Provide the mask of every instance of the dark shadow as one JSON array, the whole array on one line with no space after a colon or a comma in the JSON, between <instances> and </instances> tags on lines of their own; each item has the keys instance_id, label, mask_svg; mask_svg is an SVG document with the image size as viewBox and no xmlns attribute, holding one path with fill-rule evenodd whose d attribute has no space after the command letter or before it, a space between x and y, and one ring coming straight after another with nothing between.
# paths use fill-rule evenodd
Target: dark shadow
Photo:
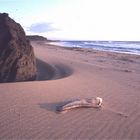
<instances>
[{"instance_id":1,"label":"dark shadow","mask_svg":"<svg viewBox=\"0 0 140 140\"><path fill-rule=\"evenodd\" d=\"M51 67L52 66L39 59L36 59L37 71L37 75L36 79L37 81L40 80L49 80L53 78L54 72L53 68Z\"/></svg>"},{"instance_id":2,"label":"dark shadow","mask_svg":"<svg viewBox=\"0 0 140 140\"><path fill-rule=\"evenodd\" d=\"M38 74L29 79L27 79L23 81L17 81L20 82L37 81L42 81L51 80L60 79L70 76L73 72L73 70L67 66L63 64L58 62L57 64L51 64L51 65L37 58L36 59L37 73ZM0 83L9 83L11 82L12 83L16 81L10 81L6 82L0 81ZM12 74L11 76L13 76Z\"/></svg>"},{"instance_id":3,"label":"dark shadow","mask_svg":"<svg viewBox=\"0 0 140 140\"><path fill-rule=\"evenodd\" d=\"M37 75L36 79L37 81L50 80L59 79L64 78L69 76L73 73L72 69L67 66L60 63L53 65L51 65L37 58L36 60L37 66Z\"/></svg>"},{"instance_id":4,"label":"dark shadow","mask_svg":"<svg viewBox=\"0 0 140 140\"><path fill-rule=\"evenodd\" d=\"M62 106L64 106L64 105L69 103L72 101L65 101L63 102L49 103L43 103L39 104L40 108L41 108L45 109L49 111L56 112L60 111Z\"/></svg>"}]
</instances>

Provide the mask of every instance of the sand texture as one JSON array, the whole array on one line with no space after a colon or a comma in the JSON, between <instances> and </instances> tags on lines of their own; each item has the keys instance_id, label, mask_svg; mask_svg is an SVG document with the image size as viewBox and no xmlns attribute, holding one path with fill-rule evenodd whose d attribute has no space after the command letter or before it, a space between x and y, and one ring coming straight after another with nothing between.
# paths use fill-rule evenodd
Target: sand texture
<instances>
[{"instance_id":1,"label":"sand texture","mask_svg":"<svg viewBox=\"0 0 140 140\"><path fill-rule=\"evenodd\" d=\"M140 139L140 56L134 55L111 53L91 50L87 49L67 48L49 45L44 43L34 41L32 42L37 60L38 74L37 81L29 82L5 83L0 85L0 139L80 139ZM57 107L61 106L70 101L77 99L89 98L93 98L95 97L101 97L103 100L103 107L99 109L93 108L83 108L71 110L71 111L64 114L60 114L56 112Z\"/></svg>"}]
</instances>

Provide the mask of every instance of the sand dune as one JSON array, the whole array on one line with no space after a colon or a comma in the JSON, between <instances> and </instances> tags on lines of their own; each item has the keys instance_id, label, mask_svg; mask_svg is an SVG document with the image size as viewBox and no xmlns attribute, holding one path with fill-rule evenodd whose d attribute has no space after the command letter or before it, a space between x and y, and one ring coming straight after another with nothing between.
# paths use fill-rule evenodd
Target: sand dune
<instances>
[{"instance_id":1,"label":"sand dune","mask_svg":"<svg viewBox=\"0 0 140 140\"><path fill-rule=\"evenodd\" d=\"M36 80L39 81L47 80L51 80L60 79L68 76L72 74L72 69L68 67L65 65L59 64L59 61L58 63L54 65L52 63L52 65L45 62L39 59L36 60L37 64L37 68L38 72Z\"/></svg>"},{"instance_id":2,"label":"sand dune","mask_svg":"<svg viewBox=\"0 0 140 140\"><path fill-rule=\"evenodd\" d=\"M0 139L139 139L140 137L140 116L140 105L139 101L140 95L139 93L140 89L140 56L133 55L102 52L83 49L78 49L74 48L68 49L37 42L32 42L37 59L38 73L37 81L0 84ZM103 107L100 109L90 108L76 109L64 114L60 114L56 113L56 108L61 105L65 104L65 103L74 99L80 99L85 98L96 97L98 96L103 98Z\"/></svg>"}]
</instances>

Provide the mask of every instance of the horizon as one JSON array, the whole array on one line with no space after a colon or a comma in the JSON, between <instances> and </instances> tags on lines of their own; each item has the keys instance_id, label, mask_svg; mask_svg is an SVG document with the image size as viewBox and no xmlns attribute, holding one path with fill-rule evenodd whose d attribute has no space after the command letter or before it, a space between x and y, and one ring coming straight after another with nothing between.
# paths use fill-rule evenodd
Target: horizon
<instances>
[{"instance_id":1,"label":"horizon","mask_svg":"<svg viewBox=\"0 0 140 140\"><path fill-rule=\"evenodd\" d=\"M31 34L33 35L25 35L28 36L36 36L43 37L50 41L86 41L84 42L89 41L89 42L91 41L95 42L93 41L98 42L140 42L140 41L134 40L82 40L78 39L80 40L68 39L50 39L44 36L35 34Z\"/></svg>"},{"instance_id":2,"label":"horizon","mask_svg":"<svg viewBox=\"0 0 140 140\"><path fill-rule=\"evenodd\" d=\"M120 0L116 1L108 0L105 1L101 0L51 0L53 1L47 0L29 0L31 1L25 0L0 0L1 3L0 8L0 13L8 13L10 17L14 19L17 22L21 24L25 31L27 35L40 35L52 40L81 40L98 41L96 40L103 41L140 41L140 22L139 15L140 11L139 6L139 0Z\"/></svg>"}]
</instances>

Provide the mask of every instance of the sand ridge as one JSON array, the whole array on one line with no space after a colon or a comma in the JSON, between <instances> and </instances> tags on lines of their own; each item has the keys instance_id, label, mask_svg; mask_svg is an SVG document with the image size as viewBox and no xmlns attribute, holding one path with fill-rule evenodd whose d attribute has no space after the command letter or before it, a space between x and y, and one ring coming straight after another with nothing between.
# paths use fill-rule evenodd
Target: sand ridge
<instances>
[{"instance_id":1,"label":"sand ridge","mask_svg":"<svg viewBox=\"0 0 140 140\"><path fill-rule=\"evenodd\" d=\"M73 48L70 49L62 48L38 42L32 42L37 60L38 58L39 76L38 81L0 84L0 139L140 139L139 131L140 125L139 111L140 107L139 100L139 94L140 88L139 84L140 80L140 56L124 54L112 53ZM87 109L76 109L65 114L60 114L56 113L56 108L61 105L69 101L76 99L89 98L98 96L103 98L103 109L95 109L91 108ZM49 77L45 74L49 72Z\"/></svg>"}]
</instances>

